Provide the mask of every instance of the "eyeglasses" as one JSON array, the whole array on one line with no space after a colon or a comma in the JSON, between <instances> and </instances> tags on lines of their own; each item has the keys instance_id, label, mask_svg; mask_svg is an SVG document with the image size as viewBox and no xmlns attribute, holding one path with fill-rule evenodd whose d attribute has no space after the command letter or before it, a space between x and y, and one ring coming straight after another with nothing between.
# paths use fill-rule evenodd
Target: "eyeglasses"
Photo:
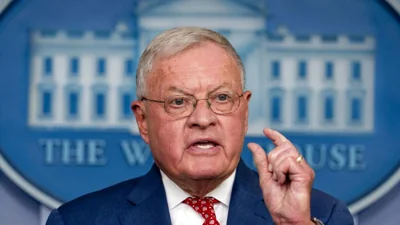
<instances>
[{"instance_id":1,"label":"eyeglasses","mask_svg":"<svg viewBox=\"0 0 400 225\"><path fill-rule=\"evenodd\" d=\"M209 108L215 113L221 115L230 113L238 109L240 104L240 98L243 97L244 93L240 95L236 93L226 92L218 92L210 95L205 99L197 99L193 96L189 95L177 95L166 97L165 101L149 99L144 97L143 96L142 101L147 101L159 103L163 103L164 105L165 112L171 115L190 116L196 107L199 100L206 100Z\"/></svg>"}]
</instances>

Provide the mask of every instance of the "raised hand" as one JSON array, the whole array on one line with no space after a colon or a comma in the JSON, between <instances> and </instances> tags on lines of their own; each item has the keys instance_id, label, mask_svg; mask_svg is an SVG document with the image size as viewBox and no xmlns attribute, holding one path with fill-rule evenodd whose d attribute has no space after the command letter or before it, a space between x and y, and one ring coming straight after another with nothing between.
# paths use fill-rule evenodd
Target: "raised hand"
<instances>
[{"instance_id":1,"label":"raised hand","mask_svg":"<svg viewBox=\"0 0 400 225\"><path fill-rule=\"evenodd\" d=\"M255 143L249 143L248 148L252 151L255 163L259 174L260 184L262 190L265 203L273 219L275 224L314 224L310 219L310 202L312 185L315 175L313 170L302 157L293 144L277 131L269 129L264 129L263 131L266 137L272 140L276 147L267 155L263 148Z\"/></svg>"}]
</instances>

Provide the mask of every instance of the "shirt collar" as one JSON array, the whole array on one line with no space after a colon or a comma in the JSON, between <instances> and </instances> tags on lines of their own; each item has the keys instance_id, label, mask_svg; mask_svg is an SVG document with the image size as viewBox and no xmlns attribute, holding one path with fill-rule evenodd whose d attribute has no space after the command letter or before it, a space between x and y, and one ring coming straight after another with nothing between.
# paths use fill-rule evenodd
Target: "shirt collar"
<instances>
[{"instance_id":1,"label":"shirt collar","mask_svg":"<svg viewBox=\"0 0 400 225\"><path fill-rule=\"evenodd\" d=\"M164 187L165 189L168 206L170 211L171 210L180 204L188 197L192 196L183 190L176 184L167 176L160 170ZM230 202L231 193L236 172L236 170L216 188L207 194L206 196L213 197L228 207Z\"/></svg>"}]
</instances>

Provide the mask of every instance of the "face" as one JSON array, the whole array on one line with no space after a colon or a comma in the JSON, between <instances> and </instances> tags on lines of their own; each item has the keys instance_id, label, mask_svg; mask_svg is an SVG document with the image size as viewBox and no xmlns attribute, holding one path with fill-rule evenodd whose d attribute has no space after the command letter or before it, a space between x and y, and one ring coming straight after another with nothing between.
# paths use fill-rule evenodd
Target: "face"
<instances>
[{"instance_id":1,"label":"face","mask_svg":"<svg viewBox=\"0 0 400 225\"><path fill-rule=\"evenodd\" d=\"M240 99L240 106L236 111L222 115L215 114L208 106L207 101L199 100L194 110L189 116L171 115L165 112L163 103L159 103L148 101L134 101L133 108L142 138L148 143L158 166L168 175L172 178L181 179L212 179L225 178L233 172L239 161L245 134L247 130L248 112L248 103L251 93L246 91ZM163 60L159 60L153 64L153 69L147 78L147 94L145 98L164 101L168 96L179 95L190 95L198 99L204 99L216 92L232 92L242 94L241 73L233 58L226 53L224 49L212 43L204 43L187 50L176 56Z\"/></svg>"}]
</instances>

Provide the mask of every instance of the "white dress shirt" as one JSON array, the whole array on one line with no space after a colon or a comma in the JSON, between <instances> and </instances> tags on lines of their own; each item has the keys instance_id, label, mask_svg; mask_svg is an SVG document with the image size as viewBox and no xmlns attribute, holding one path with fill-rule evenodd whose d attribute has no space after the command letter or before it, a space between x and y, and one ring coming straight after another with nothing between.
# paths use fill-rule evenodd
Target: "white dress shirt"
<instances>
[{"instance_id":1,"label":"white dress shirt","mask_svg":"<svg viewBox=\"0 0 400 225\"><path fill-rule=\"evenodd\" d=\"M183 190L161 171L160 170L161 174L163 183L165 189L168 206L172 225L202 225L205 219L190 206L184 203L182 203L186 198L191 196ZM213 197L217 199L219 203L214 204L214 208L218 222L222 225L226 225L228 216L228 208L230 201L231 194L236 170L215 189L206 195L206 197Z\"/></svg>"}]
</instances>

